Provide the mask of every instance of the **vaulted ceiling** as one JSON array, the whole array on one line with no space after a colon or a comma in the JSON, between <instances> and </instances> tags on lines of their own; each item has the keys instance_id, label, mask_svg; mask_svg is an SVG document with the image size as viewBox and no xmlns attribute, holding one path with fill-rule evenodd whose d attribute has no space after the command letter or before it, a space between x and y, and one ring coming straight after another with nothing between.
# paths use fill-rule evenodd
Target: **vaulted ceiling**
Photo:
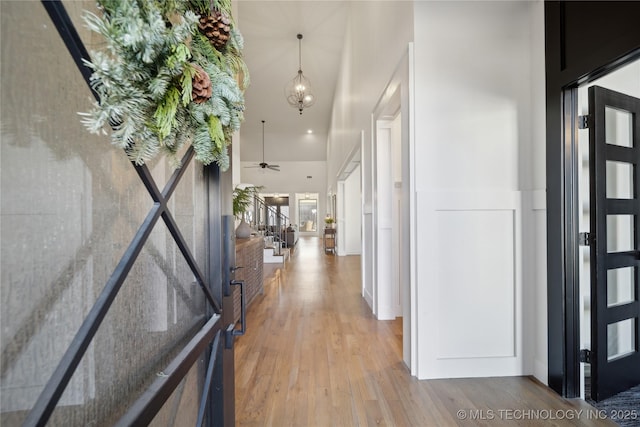
<instances>
[{"instance_id":1,"label":"vaulted ceiling","mask_svg":"<svg viewBox=\"0 0 640 427\"><path fill-rule=\"evenodd\" d=\"M244 58L251 74L251 84L245 93L245 118L240 131L241 161L262 162L262 125L261 120L265 120L265 160L270 163L286 161L311 161L326 160L326 141L330 123L331 111L340 64L347 20L348 1L266 1L238 0L236 20L244 39ZM298 72L298 33L303 34L302 45L302 70L311 83L317 99L313 106L304 110L302 115L287 103L284 91L285 86ZM306 132L312 130L312 135Z\"/></svg>"}]
</instances>

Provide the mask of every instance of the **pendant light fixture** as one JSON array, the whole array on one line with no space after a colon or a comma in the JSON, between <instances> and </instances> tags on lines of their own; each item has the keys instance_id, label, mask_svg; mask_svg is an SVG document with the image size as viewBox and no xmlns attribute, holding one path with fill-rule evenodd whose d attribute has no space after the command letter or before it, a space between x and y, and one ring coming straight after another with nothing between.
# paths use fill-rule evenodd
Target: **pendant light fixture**
<instances>
[{"instance_id":1,"label":"pendant light fixture","mask_svg":"<svg viewBox=\"0 0 640 427\"><path fill-rule=\"evenodd\" d=\"M293 107L298 109L301 116L303 109L313 105L315 101L315 97L308 79L302 72L301 59L301 41L304 35L300 34L297 34L297 38L299 42L299 69L297 75L286 85L285 92L288 103Z\"/></svg>"}]
</instances>

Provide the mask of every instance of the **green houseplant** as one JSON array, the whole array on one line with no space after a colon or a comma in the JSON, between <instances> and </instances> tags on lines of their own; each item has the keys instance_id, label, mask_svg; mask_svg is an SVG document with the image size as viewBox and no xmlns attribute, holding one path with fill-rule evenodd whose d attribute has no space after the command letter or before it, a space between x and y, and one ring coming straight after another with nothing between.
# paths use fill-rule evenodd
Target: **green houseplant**
<instances>
[{"instance_id":1,"label":"green houseplant","mask_svg":"<svg viewBox=\"0 0 640 427\"><path fill-rule=\"evenodd\" d=\"M233 214L235 218L240 220L240 223L236 229L236 238L248 238L251 233L251 229L245 220L245 213L252 204L255 197L263 187L262 186L244 185L245 186L239 185L234 188L233 195Z\"/></svg>"},{"instance_id":2,"label":"green houseplant","mask_svg":"<svg viewBox=\"0 0 640 427\"><path fill-rule=\"evenodd\" d=\"M334 227L335 219L332 217L328 216L324 218L324 222L325 222L327 228L332 228Z\"/></svg>"}]
</instances>

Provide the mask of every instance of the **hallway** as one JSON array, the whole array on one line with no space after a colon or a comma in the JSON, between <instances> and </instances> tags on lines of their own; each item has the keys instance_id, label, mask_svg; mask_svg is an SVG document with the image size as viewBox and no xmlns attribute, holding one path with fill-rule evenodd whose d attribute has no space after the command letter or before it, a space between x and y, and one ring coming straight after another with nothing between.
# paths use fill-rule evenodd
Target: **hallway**
<instances>
[{"instance_id":1,"label":"hallway","mask_svg":"<svg viewBox=\"0 0 640 427\"><path fill-rule=\"evenodd\" d=\"M562 399L534 380L524 377L464 379L419 381L412 377L402 361L402 320L377 322L361 295L360 274L360 256L337 257L323 253L321 239L314 237L301 237L286 267L275 271L265 282L265 294L257 297L247 311L247 335L237 338L235 352L236 384L236 424L254 426L473 426L481 424L493 426L524 425L590 426L615 425L582 401Z\"/></svg>"}]
</instances>

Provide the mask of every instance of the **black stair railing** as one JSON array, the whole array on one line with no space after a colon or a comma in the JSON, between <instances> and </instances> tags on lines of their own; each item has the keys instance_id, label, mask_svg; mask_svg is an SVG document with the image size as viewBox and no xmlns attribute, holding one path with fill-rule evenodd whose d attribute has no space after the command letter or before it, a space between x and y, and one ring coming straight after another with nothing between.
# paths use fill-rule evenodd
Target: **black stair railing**
<instances>
[{"instance_id":1,"label":"black stair railing","mask_svg":"<svg viewBox=\"0 0 640 427\"><path fill-rule=\"evenodd\" d=\"M274 255L281 255L283 246L287 246L289 232L288 227L289 223L289 217L278 211L276 207L267 205L260 197L256 195L253 201L253 210L252 219L250 225L261 233L266 237L273 238L274 242Z\"/></svg>"}]
</instances>

